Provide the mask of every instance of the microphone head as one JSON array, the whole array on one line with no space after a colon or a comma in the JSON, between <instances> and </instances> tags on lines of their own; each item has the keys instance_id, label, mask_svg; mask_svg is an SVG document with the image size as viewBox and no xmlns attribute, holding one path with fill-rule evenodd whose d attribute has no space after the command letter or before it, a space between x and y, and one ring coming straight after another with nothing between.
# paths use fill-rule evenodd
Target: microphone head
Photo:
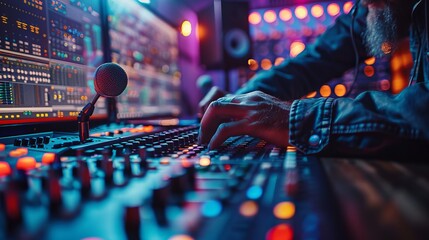
<instances>
[{"instance_id":1,"label":"microphone head","mask_svg":"<svg viewBox=\"0 0 429 240\"><path fill-rule=\"evenodd\" d=\"M104 63L97 68L95 72L95 76L94 81L95 91L100 95L104 97L115 97L121 94L125 89L127 85L128 79L127 75L123 68L117 64L113 63Z\"/></svg>"}]
</instances>

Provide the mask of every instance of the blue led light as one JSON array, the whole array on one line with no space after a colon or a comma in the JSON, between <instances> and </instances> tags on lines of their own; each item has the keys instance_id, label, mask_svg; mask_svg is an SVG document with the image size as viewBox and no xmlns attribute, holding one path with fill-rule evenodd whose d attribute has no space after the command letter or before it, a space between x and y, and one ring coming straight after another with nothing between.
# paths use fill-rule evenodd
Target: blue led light
<instances>
[{"instance_id":1,"label":"blue led light","mask_svg":"<svg viewBox=\"0 0 429 240\"><path fill-rule=\"evenodd\" d=\"M261 187L259 186L252 186L247 190L246 195L249 199L254 199L254 200L259 198L261 197L263 192Z\"/></svg>"},{"instance_id":2,"label":"blue led light","mask_svg":"<svg viewBox=\"0 0 429 240\"><path fill-rule=\"evenodd\" d=\"M209 200L205 202L204 202L201 207L201 214L206 217L214 217L218 216L221 212L222 210L222 206L220 202L216 200Z\"/></svg>"}]
</instances>

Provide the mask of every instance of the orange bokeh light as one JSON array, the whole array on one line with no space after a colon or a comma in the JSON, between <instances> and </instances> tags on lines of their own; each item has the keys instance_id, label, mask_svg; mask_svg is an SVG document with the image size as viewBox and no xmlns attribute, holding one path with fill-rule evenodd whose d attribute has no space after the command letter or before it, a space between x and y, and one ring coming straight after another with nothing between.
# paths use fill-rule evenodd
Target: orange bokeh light
<instances>
[{"instance_id":1,"label":"orange bokeh light","mask_svg":"<svg viewBox=\"0 0 429 240\"><path fill-rule=\"evenodd\" d=\"M292 43L290 47L290 55L291 57L295 57L305 49L305 44L299 41L296 41Z\"/></svg>"},{"instance_id":2,"label":"orange bokeh light","mask_svg":"<svg viewBox=\"0 0 429 240\"><path fill-rule=\"evenodd\" d=\"M298 6L295 10L295 16L299 19L303 19L307 17L308 15L308 11L306 7L302 6Z\"/></svg>"},{"instance_id":3,"label":"orange bokeh light","mask_svg":"<svg viewBox=\"0 0 429 240\"><path fill-rule=\"evenodd\" d=\"M279 16L281 20L285 21L289 21L292 17L292 13L290 9L286 8L282 9L279 13Z\"/></svg>"},{"instance_id":4,"label":"orange bokeh light","mask_svg":"<svg viewBox=\"0 0 429 240\"><path fill-rule=\"evenodd\" d=\"M318 18L322 16L323 16L324 12L324 10L322 6L318 4L314 5L311 9L311 15L312 13L313 17Z\"/></svg>"},{"instance_id":5,"label":"orange bokeh light","mask_svg":"<svg viewBox=\"0 0 429 240\"><path fill-rule=\"evenodd\" d=\"M269 10L265 12L263 17L264 19L267 23L271 23L275 22L277 18L276 14L273 10Z\"/></svg>"},{"instance_id":6,"label":"orange bokeh light","mask_svg":"<svg viewBox=\"0 0 429 240\"><path fill-rule=\"evenodd\" d=\"M261 16L258 12L251 12L253 13L249 14L248 20L250 24L251 24L255 25L260 23L262 19Z\"/></svg>"},{"instance_id":7,"label":"orange bokeh light","mask_svg":"<svg viewBox=\"0 0 429 240\"><path fill-rule=\"evenodd\" d=\"M240 206L239 211L242 216L248 217L252 217L256 215L258 211L258 206L256 202L252 201L244 201Z\"/></svg>"},{"instance_id":8,"label":"orange bokeh light","mask_svg":"<svg viewBox=\"0 0 429 240\"><path fill-rule=\"evenodd\" d=\"M332 92L330 86L328 85L323 85L320 89L320 93L322 97L328 97L330 96Z\"/></svg>"},{"instance_id":9,"label":"orange bokeh light","mask_svg":"<svg viewBox=\"0 0 429 240\"><path fill-rule=\"evenodd\" d=\"M261 68L265 70L269 70L272 66L272 62L268 59L263 59L261 62Z\"/></svg>"},{"instance_id":10,"label":"orange bokeh light","mask_svg":"<svg viewBox=\"0 0 429 240\"><path fill-rule=\"evenodd\" d=\"M16 164L16 167L19 171L20 170L28 171L33 169L37 167L36 166L37 163L34 157L21 157L23 158L19 158Z\"/></svg>"},{"instance_id":11,"label":"orange bokeh light","mask_svg":"<svg viewBox=\"0 0 429 240\"><path fill-rule=\"evenodd\" d=\"M10 165L6 162L0 162L0 177L6 176L10 175L12 171Z\"/></svg>"},{"instance_id":12,"label":"orange bokeh light","mask_svg":"<svg viewBox=\"0 0 429 240\"><path fill-rule=\"evenodd\" d=\"M344 3L343 8L344 13L347 14L349 13L353 6L353 2L351 1L347 1L349 2Z\"/></svg>"},{"instance_id":13,"label":"orange bokeh light","mask_svg":"<svg viewBox=\"0 0 429 240\"><path fill-rule=\"evenodd\" d=\"M274 216L278 218L279 219L288 219L292 218L295 214L295 205L291 202L280 202L274 207L273 212Z\"/></svg>"},{"instance_id":14,"label":"orange bokeh light","mask_svg":"<svg viewBox=\"0 0 429 240\"><path fill-rule=\"evenodd\" d=\"M328 14L332 16L335 16L339 14L340 12L340 8L338 4L336 3L332 3L328 5L327 10Z\"/></svg>"},{"instance_id":15,"label":"orange bokeh light","mask_svg":"<svg viewBox=\"0 0 429 240\"><path fill-rule=\"evenodd\" d=\"M346 89L345 85L341 84L337 84L334 88L334 94L335 92L336 96L341 97L345 95L346 93Z\"/></svg>"},{"instance_id":16,"label":"orange bokeh light","mask_svg":"<svg viewBox=\"0 0 429 240\"><path fill-rule=\"evenodd\" d=\"M248 61L249 69L253 71L256 71L257 70L259 66L257 61L254 59L249 59Z\"/></svg>"},{"instance_id":17,"label":"orange bokeh light","mask_svg":"<svg viewBox=\"0 0 429 240\"><path fill-rule=\"evenodd\" d=\"M365 63L365 64L369 65L373 65L374 64L376 60L375 57L371 57L369 58L364 61Z\"/></svg>"}]
</instances>

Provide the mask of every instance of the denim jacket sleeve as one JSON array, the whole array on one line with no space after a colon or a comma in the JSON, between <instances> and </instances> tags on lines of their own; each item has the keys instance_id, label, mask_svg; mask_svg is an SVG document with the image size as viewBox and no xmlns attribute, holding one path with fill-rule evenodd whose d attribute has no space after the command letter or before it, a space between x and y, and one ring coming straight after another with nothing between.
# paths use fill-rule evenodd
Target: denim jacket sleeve
<instances>
[{"instance_id":1,"label":"denim jacket sleeve","mask_svg":"<svg viewBox=\"0 0 429 240\"><path fill-rule=\"evenodd\" d=\"M284 100L291 100L299 98L317 89L331 79L342 76L343 73L354 66L355 62L355 52L352 44L350 28L352 24L352 18L351 13L337 17L335 24L328 28L325 33L318 37L314 43L307 46L305 50L295 58L287 60L283 64L274 67L269 70L259 72L244 86L236 92L238 94L247 93L252 91L259 90ZM368 56L363 45L362 34L366 26L366 21L367 9L359 4L354 22L354 37L360 60L365 60Z\"/></svg>"},{"instance_id":2,"label":"denim jacket sleeve","mask_svg":"<svg viewBox=\"0 0 429 240\"><path fill-rule=\"evenodd\" d=\"M323 98L295 100L292 105L290 115L290 143L306 154L325 153L332 155L375 156L399 156L413 153L418 155L429 152L429 82L423 82L411 86L405 89L399 94L395 95L384 92L371 91L360 94L355 99L345 98L334 99L330 98Z\"/></svg>"}]
</instances>

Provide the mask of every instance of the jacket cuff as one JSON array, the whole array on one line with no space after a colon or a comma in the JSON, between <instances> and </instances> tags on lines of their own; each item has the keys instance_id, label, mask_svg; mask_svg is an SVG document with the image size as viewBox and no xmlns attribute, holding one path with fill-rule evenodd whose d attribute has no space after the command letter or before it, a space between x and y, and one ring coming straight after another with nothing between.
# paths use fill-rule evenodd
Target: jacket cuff
<instances>
[{"instance_id":1,"label":"jacket cuff","mask_svg":"<svg viewBox=\"0 0 429 240\"><path fill-rule=\"evenodd\" d=\"M314 99L308 99L296 100L292 103L289 120L289 142L299 150L306 154L314 154L320 152L328 145L331 131L332 113L334 98L316 98Z\"/></svg>"}]
</instances>

